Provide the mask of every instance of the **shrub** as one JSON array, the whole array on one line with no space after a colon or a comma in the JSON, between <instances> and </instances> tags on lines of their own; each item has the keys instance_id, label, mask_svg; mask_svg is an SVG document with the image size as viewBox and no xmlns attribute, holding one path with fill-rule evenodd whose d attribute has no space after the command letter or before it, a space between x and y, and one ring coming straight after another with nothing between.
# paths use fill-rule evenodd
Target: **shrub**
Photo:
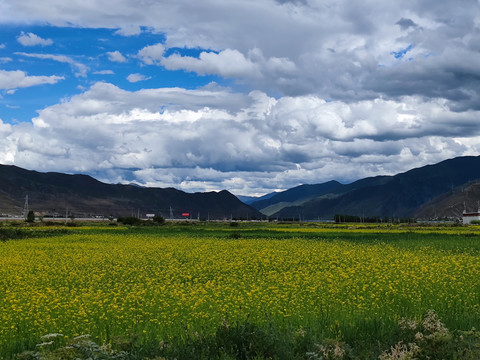
<instances>
[{"instance_id":1,"label":"shrub","mask_svg":"<svg viewBox=\"0 0 480 360\"><path fill-rule=\"evenodd\" d=\"M119 222L125 225L140 225L142 222L142 220L138 218L131 216L129 217L121 217L117 218L117 222Z\"/></svg>"},{"instance_id":2,"label":"shrub","mask_svg":"<svg viewBox=\"0 0 480 360\"><path fill-rule=\"evenodd\" d=\"M161 216L159 215L155 215L152 220L153 220L154 223L159 224L163 224L165 223L165 219Z\"/></svg>"},{"instance_id":3,"label":"shrub","mask_svg":"<svg viewBox=\"0 0 480 360\"><path fill-rule=\"evenodd\" d=\"M131 358L126 351L114 349L111 345L104 345L100 346L92 340L90 335L83 335L75 337L70 342L66 343L64 335L60 334L48 334L41 338L42 342L36 345L38 351L27 351L17 355L17 359L22 360L66 360L70 359L81 360L126 360Z\"/></svg>"},{"instance_id":4,"label":"shrub","mask_svg":"<svg viewBox=\"0 0 480 360\"><path fill-rule=\"evenodd\" d=\"M345 360L349 359L353 359L352 350L348 345L335 339L326 339L320 344L316 344L316 350L312 352L307 352L308 359L317 360L339 360L343 359Z\"/></svg>"},{"instance_id":5,"label":"shrub","mask_svg":"<svg viewBox=\"0 0 480 360\"><path fill-rule=\"evenodd\" d=\"M31 210L30 210L27 215L26 222L31 223L33 223L35 220L35 215L33 211Z\"/></svg>"},{"instance_id":6,"label":"shrub","mask_svg":"<svg viewBox=\"0 0 480 360\"><path fill-rule=\"evenodd\" d=\"M242 236L239 232L235 231L236 232L232 232L229 236L230 239L238 239L242 238Z\"/></svg>"},{"instance_id":7,"label":"shrub","mask_svg":"<svg viewBox=\"0 0 480 360\"><path fill-rule=\"evenodd\" d=\"M383 352L378 359L382 360L407 359L478 359L480 355L480 337L478 332L474 328L470 331L449 331L441 321L433 310L429 310L420 323L414 320L401 319L399 325L402 330L403 338L389 349Z\"/></svg>"}]
</instances>

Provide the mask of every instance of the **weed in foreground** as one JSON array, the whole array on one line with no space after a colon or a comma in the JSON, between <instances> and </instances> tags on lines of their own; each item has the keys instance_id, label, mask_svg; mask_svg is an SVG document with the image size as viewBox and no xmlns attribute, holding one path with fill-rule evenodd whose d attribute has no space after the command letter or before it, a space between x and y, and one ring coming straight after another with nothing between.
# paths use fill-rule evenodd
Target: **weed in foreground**
<instances>
[{"instance_id":1,"label":"weed in foreground","mask_svg":"<svg viewBox=\"0 0 480 360\"><path fill-rule=\"evenodd\" d=\"M461 330L450 331L441 321L435 311L429 310L421 322L410 319L401 319L398 324L402 330L402 340L399 341L388 350L384 351L379 357L380 360L448 359L456 359L471 360L480 358L480 334L474 329L467 331L459 331Z\"/></svg>"},{"instance_id":2,"label":"weed in foreground","mask_svg":"<svg viewBox=\"0 0 480 360\"><path fill-rule=\"evenodd\" d=\"M297 330L292 338L288 339L272 327L264 328L247 321L240 323L230 324L226 321L222 322L214 335L202 334L194 332L169 342L160 341L156 350L152 350L152 357L141 355L135 337L125 337L114 339L111 344L98 345L87 335L78 336L67 343L63 334L50 334L43 336L35 351L27 351L17 355L17 360L82 360L179 359L237 359L241 360L256 359L297 359L320 360L352 360L364 359L355 353L355 349L339 339L325 339L315 342L304 343L309 349L299 346L299 339L306 339L306 332L302 329ZM475 329L464 331L447 329L433 310L429 310L422 321L403 319L399 321L401 339L378 356L378 360L408 360L441 359L475 360L480 358L480 333Z\"/></svg>"}]
</instances>

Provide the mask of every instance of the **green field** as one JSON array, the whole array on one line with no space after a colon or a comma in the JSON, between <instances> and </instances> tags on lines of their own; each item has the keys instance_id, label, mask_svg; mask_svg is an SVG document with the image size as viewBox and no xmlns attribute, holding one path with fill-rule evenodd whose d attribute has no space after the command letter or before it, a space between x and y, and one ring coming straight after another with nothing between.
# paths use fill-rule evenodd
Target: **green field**
<instances>
[{"instance_id":1,"label":"green field","mask_svg":"<svg viewBox=\"0 0 480 360\"><path fill-rule=\"evenodd\" d=\"M123 354L129 359L201 359L268 358L291 359L378 358L401 340L406 344L421 332L424 337L415 344L425 346L424 355L441 351L465 359L480 354L480 338L476 332L461 332L480 326L480 231L479 227L429 226L283 224L261 223L178 223L155 227L141 226L18 227L7 224L0 226L0 295L0 352L5 360L23 352L25 358L43 353L54 358L75 359L66 347L72 342L90 346L110 344L97 354ZM425 319L437 316L449 331L444 333L438 321L435 329L427 327ZM403 318L415 320L418 328L402 331L399 326ZM461 357L458 349L468 348ZM45 334L61 334L42 338Z\"/></svg>"}]
</instances>

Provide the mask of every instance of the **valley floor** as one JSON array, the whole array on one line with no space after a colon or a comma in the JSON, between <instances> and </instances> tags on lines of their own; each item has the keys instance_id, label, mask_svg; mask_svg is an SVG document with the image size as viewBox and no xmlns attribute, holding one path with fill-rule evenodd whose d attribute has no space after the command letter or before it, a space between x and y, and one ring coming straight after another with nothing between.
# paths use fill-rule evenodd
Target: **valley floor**
<instances>
[{"instance_id":1,"label":"valley floor","mask_svg":"<svg viewBox=\"0 0 480 360\"><path fill-rule=\"evenodd\" d=\"M446 358L480 355L480 336L471 328L480 326L480 227L445 225L336 224L212 223L183 222L154 226L128 226L75 222L69 226L27 226L4 223L0 227L0 292L5 295L0 307L0 353L3 359L12 359L21 352L25 358L43 355L45 359L82 358L80 352L104 351L104 358L114 358L124 351L125 358L210 359L251 359L256 358L301 359L370 358L394 359L395 350L418 358L441 355Z\"/></svg>"}]
</instances>

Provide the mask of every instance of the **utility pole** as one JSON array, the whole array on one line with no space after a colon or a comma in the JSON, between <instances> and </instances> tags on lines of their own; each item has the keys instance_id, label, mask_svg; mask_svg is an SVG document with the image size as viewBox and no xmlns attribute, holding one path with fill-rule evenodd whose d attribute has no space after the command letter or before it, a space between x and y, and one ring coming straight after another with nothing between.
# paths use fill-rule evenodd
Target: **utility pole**
<instances>
[{"instance_id":1,"label":"utility pole","mask_svg":"<svg viewBox=\"0 0 480 360\"><path fill-rule=\"evenodd\" d=\"M24 219L27 219L27 217L29 210L28 197L28 193L25 198L24 208L23 211L23 215Z\"/></svg>"}]
</instances>

